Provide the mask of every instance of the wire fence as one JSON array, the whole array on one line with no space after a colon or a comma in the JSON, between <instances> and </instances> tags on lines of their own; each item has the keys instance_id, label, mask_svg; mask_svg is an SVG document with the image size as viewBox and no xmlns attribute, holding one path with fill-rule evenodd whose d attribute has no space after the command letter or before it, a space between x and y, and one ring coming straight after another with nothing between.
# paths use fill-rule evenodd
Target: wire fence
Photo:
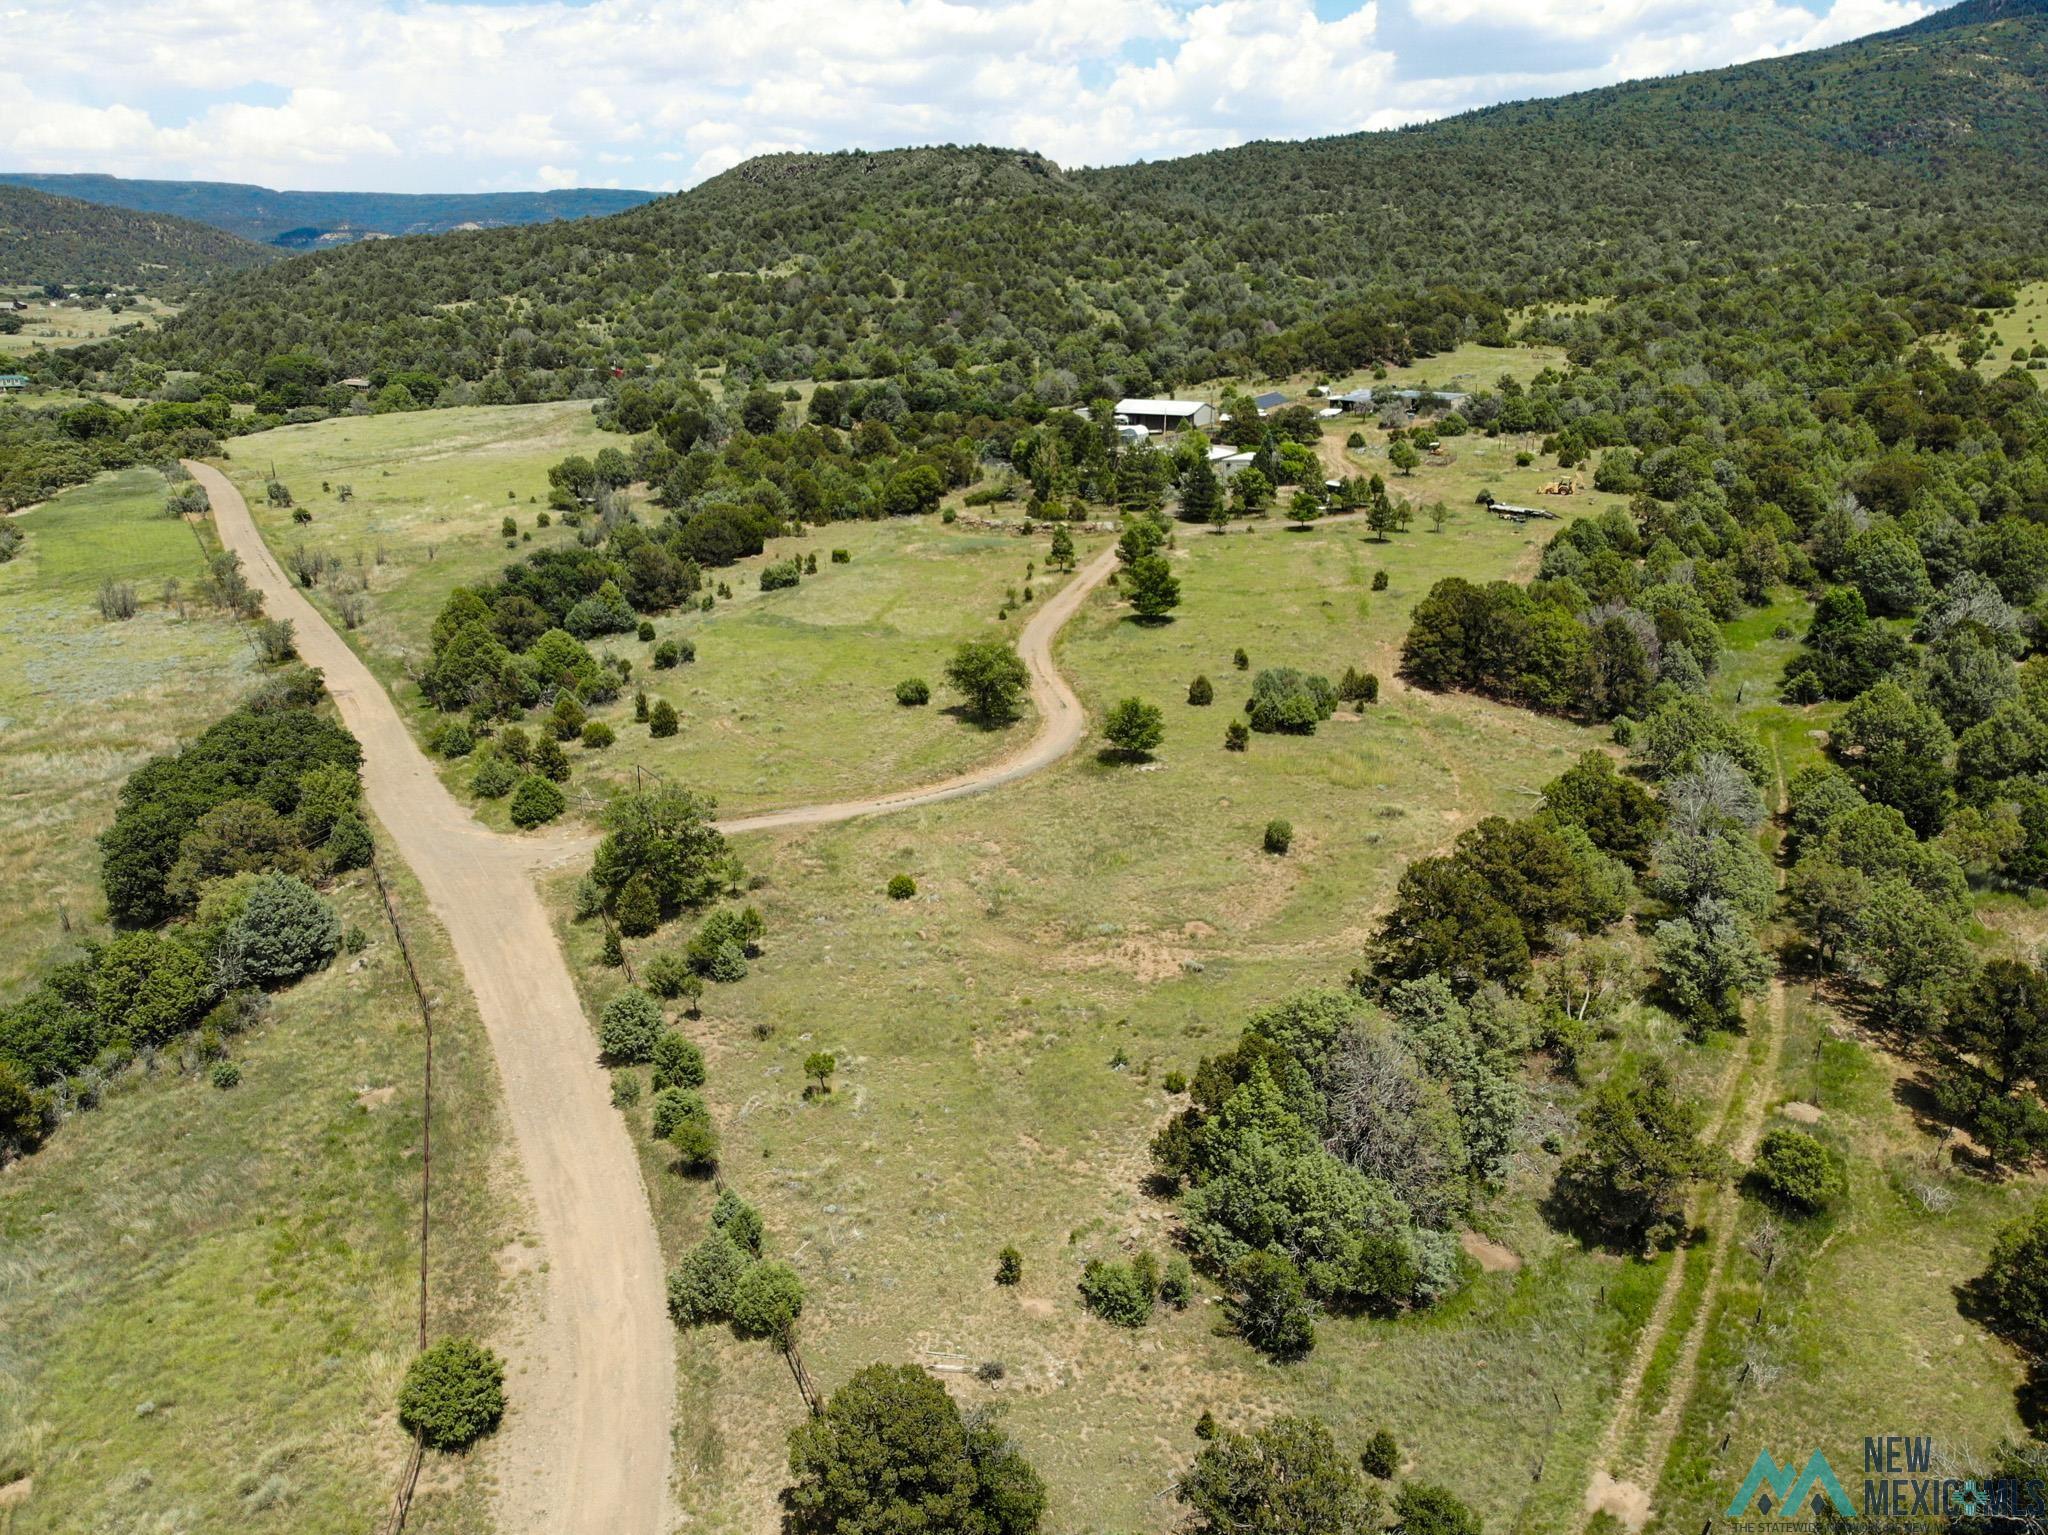
<instances>
[{"instance_id":1,"label":"wire fence","mask_svg":"<svg viewBox=\"0 0 2048 1535\"><path fill-rule=\"evenodd\" d=\"M424 1029L421 1123L422 1147L420 1201L417 1347L423 1350L427 1344L429 1308L429 1260L431 1229L433 1062L433 1014L431 1000L425 988L395 900L380 866L374 860L370 866L387 919L402 958ZM417 1433L396 1490L385 1526L387 1535L397 1535L405 1526L423 1461L424 1446Z\"/></svg>"}]
</instances>

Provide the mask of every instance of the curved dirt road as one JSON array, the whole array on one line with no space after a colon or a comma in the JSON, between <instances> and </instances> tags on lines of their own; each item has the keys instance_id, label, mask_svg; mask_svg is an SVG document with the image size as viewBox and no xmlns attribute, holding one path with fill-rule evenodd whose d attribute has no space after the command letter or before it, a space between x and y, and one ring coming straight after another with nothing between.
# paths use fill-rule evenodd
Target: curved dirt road
<instances>
[{"instance_id":1,"label":"curved dirt road","mask_svg":"<svg viewBox=\"0 0 2048 1535\"><path fill-rule=\"evenodd\" d=\"M545 1265L543 1313L532 1333L513 1344L508 1416L491 1455L499 1527L516 1532L659 1535L672 1525L668 1486L674 1394L674 1334L666 1313L661 1256L637 1160L597 1062L593 1038L545 910L530 880L531 846L485 829L446 791L378 681L287 577L264 545L239 491L217 470L196 461L186 466L207 491L223 545L238 555L271 616L293 620L301 657L322 671L342 716L363 747L368 801L423 887L473 990L500 1072L506 1110L532 1199Z\"/></svg>"},{"instance_id":2,"label":"curved dirt road","mask_svg":"<svg viewBox=\"0 0 2048 1535\"><path fill-rule=\"evenodd\" d=\"M733 833L827 824L869 815L903 810L976 794L1028 777L1057 762L1076 747L1085 733L1085 712L1072 688L1054 665L1051 653L1053 639L1117 565L1116 550L1112 545L1084 567L1033 615L1020 633L1016 647L1028 670L1032 700L1042 723L1027 746L996 761L929 785L867 797L762 813L718 822L722 832Z\"/></svg>"}]
</instances>

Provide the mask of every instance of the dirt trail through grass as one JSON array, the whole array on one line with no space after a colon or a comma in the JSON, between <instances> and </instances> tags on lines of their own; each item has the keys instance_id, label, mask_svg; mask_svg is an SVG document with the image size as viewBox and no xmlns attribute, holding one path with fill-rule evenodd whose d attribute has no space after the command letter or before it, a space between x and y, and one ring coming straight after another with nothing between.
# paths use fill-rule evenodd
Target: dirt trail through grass
<instances>
[{"instance_id":1,"label":"dirt trail through grass","mask_svg":"<svg viewBox=\"0 0 2048 1535\"><path fill-rule=\"evenodd\" d=\"M1682 1254L1675 1257L1636 1348L1592 1470L1582 1507L1581 1531L1597 1513L1607 1512L1631 1535L1643 1529L1652 1516L1651 1500L1696 1381L1699 1359L1710 1331L1737 1224L1739 1192L1725 1181L1707 1190L1693 1213L1693 1222L1711 1232L1706 1276L1696 1303L1689 1310L1686 1330L1667 1385L1654 1403L1645 1403L1642 1389L1668 1334L1686 1284L1687 1265ZM1780 1065L1786 1025L1787 992L1782 977L1774 976L1756 1020L1761 1036L1728 1064L1707 1136L1738 1164L1747 1164L1756 1149ZM1777 763L1777 801L1782 811L1787 794L1783 759Z\"/></svg>"},{"instance_id":2,"label":"dirt trail through grass","mask_svg":"<svg viewBox=\"0 0 2048 1535\"><path fill-rule=\"evenodd\" d=\"M292 583L264 545L241 495L219 470L194 462L187 466L208 492L223 545L238 555L271 616L294 622L300 656L323 672L344 720L363 746L366 793L449 934L491 1040L547 1266L543 1313L508 1347L510 1412L491 1450L499 1527L508 1531L657 1535L672 1525L668 1486L674 1387L674 1335L665 1311L660 1252L638 1162L609 1090L572 980L531 877L531 847L481 827L441 784L379 682Z\"/></svg>"}]
</instances>

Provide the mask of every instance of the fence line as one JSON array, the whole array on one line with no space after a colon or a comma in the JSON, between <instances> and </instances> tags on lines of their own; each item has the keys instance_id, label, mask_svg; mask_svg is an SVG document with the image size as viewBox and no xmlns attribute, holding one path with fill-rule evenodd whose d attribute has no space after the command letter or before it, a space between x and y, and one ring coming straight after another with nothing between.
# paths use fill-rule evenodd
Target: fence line
<instances>
[{"instance_id":1,"label":"fence line","mask_svg":"<svg viewBox=\"0 0 2048 1535\"><path fill-rule=\"evenodd\" d=\"M431 1227L431 1132L433 1077L433 1010L392 895L379 864L373 860L370 867L391 929L403 960L423 1025L424 1049L423 1053L422 1134L417 1345L423 1351L427 1344L429 1297L429 1251ZM404 1529L423 1461L423 1443L416 1433L412 1449L400 1478L385 1528L387 1535L396 1535Z\"/></svg>"}]
</instances>

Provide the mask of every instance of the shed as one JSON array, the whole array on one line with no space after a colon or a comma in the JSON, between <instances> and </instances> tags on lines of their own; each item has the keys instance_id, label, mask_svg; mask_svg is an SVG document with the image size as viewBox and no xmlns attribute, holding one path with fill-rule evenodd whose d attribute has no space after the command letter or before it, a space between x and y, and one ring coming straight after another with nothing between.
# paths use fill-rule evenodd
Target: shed
<instances>
[{"instance_id":1,"label":"shed","mask_svg":"<svg viewBox=\"0 0 2048 1535\"><path fill-rule=\"evenodd\" d=\"M25 389L29 386L30 380L26 375L18 374L0 374L0 391L13 391Z\"/></svg>"},{"instance_id":2,"label":"shed","mask_svg":"<svg viewBox=\"0 0 2048 1535\"><path fill-rule=\"evenodd\" d=\"M1360 388L1331 396L1332 404L1357 413L1365 413L1371 410L1373 403L1373 391L1369 388Z\"/></svg>"},{"instance_id":3,"label":"shed","mask_svg":"<svg viewBox=\"0 0 2048 1535\"><path fill-rule=\"evenodd\" d=\"M1116 410L1117 423L1144 427L1153 432L1165 433L1188 427L1207 427L1214 423L1216 415L1215 408L1207 402L1165 399L1129 398L1117 402Z\"/></svg>"},{"instance_id":4,"label":"shed","mask_svg":"<svg viewBox=\"0 0 2048 1535\"><path fill-rule=\"evenodd\" d=\"M1265 416L1288 403L1288 397L1284 392L1270 391L1259 394L1254 397L1254 403L1260 415Z\"/></svg>"}]
</instances>

